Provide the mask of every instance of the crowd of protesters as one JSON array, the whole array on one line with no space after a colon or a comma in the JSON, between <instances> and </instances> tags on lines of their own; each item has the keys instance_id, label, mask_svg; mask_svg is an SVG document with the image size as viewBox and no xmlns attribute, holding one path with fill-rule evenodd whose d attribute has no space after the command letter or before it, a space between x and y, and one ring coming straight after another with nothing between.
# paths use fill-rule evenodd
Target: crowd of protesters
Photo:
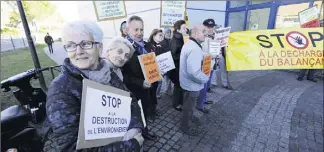
<instances>
[{"instance_id":1,"label":"crowd of protesters","mask_svg":"<svg viewBox=\"0 0 324 152\"><path fill-rule=\"evenodd\" d=\"M65 59L62 73L54 80L49 88L48 93L46 108L47 115L51 129L47 140L45 143L45 151L75 151L78 135L80 113L82 92L82 79L86 78L99 83L115 87L130 92L132 97L131 112L131 123L125 136L122 141L99 147L87 149L90 151L138 151L144 140L156 140L158 137L148 127L144 127L142 120L141 113L138 101L141 100L145 119L148 125L162 114L157 107L158 103L158 98L166 94L172 96L172 107L182 113L180 128L184 133L195 136L199 133L198 127L200 123L198 119L193 114L195 109L207 114L209 110L205 108L205 104L212 104L216 101L207 101L207 92L212 92L211 87L217 85L217 74L216 70L220 68L220 73L221 85L227 89L232 89L229 83L225 62L225 56L226 48L222 48L219 54L210 54L208 50L208 41L215 39L215 31L218 27L213 19L207 19L201 24L195 25L189 30L184 20L175 21L173 28L158 29L154 29L151 33L148 40L144 42L144 22L139 16L132 16L128 20L121 23L120 28L121 36L114 39L109 44L107 49L103 49L103 32L96 23L88 21L76 21L68 24L64 27L62 36L65 49L69 57ZM138 56L149 53L154 52L156 56L167 52L170 51L176 68L167 72L159 82L150 83L144 78ZM205 55L212 55L211 72L209 76L202 72L202 62ZM185 44L183 36L189 36L189 39ZM303 70L298 79L301 80L305 73ZM311 70L307 79L313 80Z\"/></svg>"}]
</instances>

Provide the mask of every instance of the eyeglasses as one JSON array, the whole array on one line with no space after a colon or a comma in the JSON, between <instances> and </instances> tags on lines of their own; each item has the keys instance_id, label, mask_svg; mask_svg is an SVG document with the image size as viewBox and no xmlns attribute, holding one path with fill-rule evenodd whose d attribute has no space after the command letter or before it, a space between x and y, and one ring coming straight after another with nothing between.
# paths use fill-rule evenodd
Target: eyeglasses
<instances>
[{"instance_id":1,"label":"eyeglasses","mask_svg":"<svg viewBox=\"0 0 324 152\"><path fill-rule=\"evenodd\" d=\"M83 49L85 50L90 49L92 49L94 44L102 44L99 42L85 41L81 41L79 44L73 43L68 44L64 45L65 50L68 52L72 52L77 50L77 46L79 46Z\"/></svg>"}]
</instances>

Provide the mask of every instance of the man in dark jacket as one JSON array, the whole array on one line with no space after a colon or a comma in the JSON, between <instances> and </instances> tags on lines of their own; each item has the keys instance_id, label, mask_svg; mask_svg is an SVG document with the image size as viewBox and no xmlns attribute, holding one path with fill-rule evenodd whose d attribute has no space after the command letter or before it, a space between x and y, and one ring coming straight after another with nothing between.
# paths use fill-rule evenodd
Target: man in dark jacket
<instances>
[{"instance_id":1,"label":"man in dark jacket","mask_svg":"<svg viewBox=\"0 0 324 152\"><path fill-rule=\"evenodd\" d=\"M184 20L180 20L175 22L174 27L173 36L170 43L170 48L174 62L176 68L168 72L168 75L174 85L173 96L172 102L173 108L174 108L178 111L182 111L181 104L182 106L183 100L183 96L182 98L183 91L181 87L180 88L179 75L179 70L180 56L182 47L184 44L183 35L187 34L188 31L187 30L186 24Z\"/></svg>"},{"instance_id":2,"label":"man in dark jacket","mask_svg":"<svg viewBox=\"0 0 324 152\"><path fill-rule=\"evenodd\" d=\"M152 84L145 80L139 61L138 56L144 54L149 53L150 49L148 44L143 40L144 28L143 20L137 16L133 16L128 19L126 28L127 32L126 39L130 41L135 49L136 50L133 55L130 59L122 68L122 72L124 77L124 81L126 85L134 95L142 101L143 109L146 120L153 118L154 120L155 113L154 104L157 103L156 94L151 88ZM148 140L155 140L158 138L153 134L149 134L148 128L146 127L143 132L143 137Z\"/></svg>"},{"instance_id":3,"label":"man in dark jacket","mask_svg":"<svg viewBox=\"0 0 324 152\"><path fill-rule=\"evenodd\" d=\"M48 46L50 54L53 54L53 49L52 45L54 41L53 40L53 39L49 34L48 32L44 39L45 42Z\"/></svg>"}]
</instances>

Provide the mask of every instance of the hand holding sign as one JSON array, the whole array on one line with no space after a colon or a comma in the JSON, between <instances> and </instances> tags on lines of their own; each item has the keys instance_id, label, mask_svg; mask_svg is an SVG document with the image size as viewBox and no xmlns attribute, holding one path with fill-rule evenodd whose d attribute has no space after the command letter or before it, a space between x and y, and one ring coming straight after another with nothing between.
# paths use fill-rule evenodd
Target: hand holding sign
<instances>
[{"instance_id":1,"label":"hand holding sign","mask_svg":"<svg viewBox=\"0 0 324 152\"><path fill-rule=\"evenodd\" d=\"M203 60L203 62L202 69L203 73L209 76L210 75L211 67L211 61L212 57L209 55L207 56L205 56Z\"/></svg>"},{"instance_id":2,"label":"hand holding sign","mask_svg":"<svg viewBox=\"0 0 324 152\"><path fill-rule=\"evenodd\" d=\"M150 88L151 87L151 83L147 82L149 81L144 80L143 85L144 88Z\"/></svg>"},{"instance_id":3,"label":"hand holding sign","mask_svg":"<svg viewBox=\"0 0 324 152\"><path fill-rule=\"evenodd\" d=\"M142 71L145 78L146 82L153 83L158 81L162 79L162 78L158 65L155 54L154 52L150 52L152 53L145 54L138 56L139 61L141 66ZM145 80L143 86L146 87L150 87L150 84L146 83L145 84Z\"/></svg>"}]
</instances>

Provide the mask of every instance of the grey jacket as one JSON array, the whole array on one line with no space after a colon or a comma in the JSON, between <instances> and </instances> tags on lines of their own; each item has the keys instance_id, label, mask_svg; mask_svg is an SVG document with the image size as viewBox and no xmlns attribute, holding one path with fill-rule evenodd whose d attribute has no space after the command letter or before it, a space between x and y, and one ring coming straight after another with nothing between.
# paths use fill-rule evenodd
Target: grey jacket
<instances>
[{"instance_id":1,"label":"grey jacket","mask_svg":"<svg viewBox=\"0 0 324 152\"><path fill-rule=\"evenodd\" d=\"M180 60L180 71L179 75L180 79L180 85L184 90L191 91L200 91L204 86L204 84L208 82L209 78L209 76L208 76L202 72L202 63L204 56L208 54L203 51L201 46L197 41L192 38L190 38L190 40L186 43L184 45L181 51Z\"/></svg>"}]
</instances>

